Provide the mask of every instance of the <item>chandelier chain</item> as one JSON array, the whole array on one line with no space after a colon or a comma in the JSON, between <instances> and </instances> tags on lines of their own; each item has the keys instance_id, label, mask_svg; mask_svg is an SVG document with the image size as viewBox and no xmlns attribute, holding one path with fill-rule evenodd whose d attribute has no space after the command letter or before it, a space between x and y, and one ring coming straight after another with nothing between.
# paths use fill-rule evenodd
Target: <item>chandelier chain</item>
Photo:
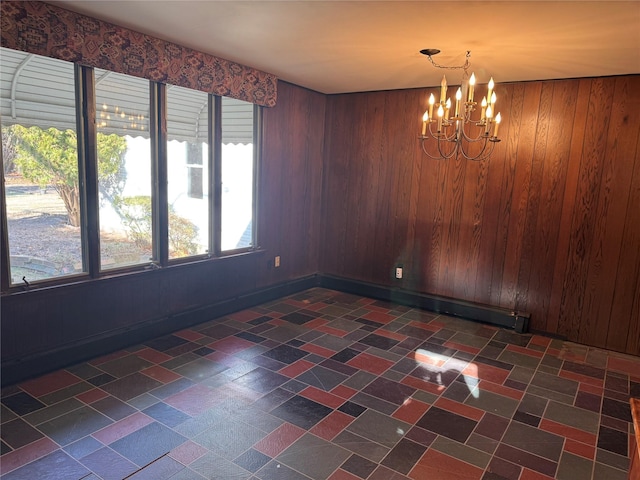
<instances>
[{"instance_id":1,"label":"chandelier chain","mask_svg":"<svg viewBox=\"0 0 640 480\"><path fill-rule=\"evenodd\" d=\"M427 57L430 62L434 67L442 69L452 70L461 69L465 71L466 72L470 66L470 62L469 59L471 54L470 50L466 52L466 57L465 62L463 65L457 66L447 66L439 64L435 62L434 61L431 55L427 55Z\"/></svg>"}]
</instances>

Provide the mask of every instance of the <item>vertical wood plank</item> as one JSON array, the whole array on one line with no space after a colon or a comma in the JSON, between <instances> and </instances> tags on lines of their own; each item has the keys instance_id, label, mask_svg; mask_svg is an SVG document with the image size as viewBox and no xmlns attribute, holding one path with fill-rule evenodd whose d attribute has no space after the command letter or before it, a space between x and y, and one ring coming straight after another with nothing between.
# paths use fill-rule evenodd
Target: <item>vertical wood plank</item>
<instances>
[{"instance_id":1,"label":"vertical wood plank","mask_svg":"<svg viewBox=\"0 0 640 480\"><path fill-rule=\"evenodd\" d=\"M585 297L578 341L605 347L608 328L628 331L628 324L623 320L609 325L609 317L611 310L615 284L610 280L617 277L617 270L621 253L621 244L624 228L625 216L619 214L626 209L634 163L626 161L628 153L636 147L636 138L630 133L637 130L640 125L639 96L630 91L629 79L612 79L614 92L612 110L615 114L610 119L603 165L598 194L598 201L594 217L593 245L590 252L585 289ZM629 310L633 305L628 305Z\"/></svg>"},{"instance_id":2,"label":"vertical wood plank","mask_svg":"<svg viewBox=\"0 0 640 480\"><path fill-rule=\"evenodd\" d=\"M571 232L569 246L568 263L562 285L562 294L558 319L559 333L577 339L581 328L581 323L589 323L594 320L581 318L584 302L589 255L592 247L596 209L598 200L600 178L602 173L604 155L613 94L611 89L606 88L607 79L596 79L592 81L587 118L604 120L587 122L584 136L574 213L571 224ZM591 328L588 324L582 328Z\"/></svg>"},{"instance_id":3,"label":"vertical wood plank","mask_svg":"<svg viewBox=\"0 0 640 480\"><path fill-rule=\"evenodd\" d=\"M562 203L569 162L571 141L574 124L575 108L578 91L578 81L571 80L554 82L553 103L550 117L548 139L544 162L544 173L542 177L539 208L534 233L535 239L530 256L533 260L531 272L526 290L526 304L518 304L517 308L531 313L532 328L541 331L545 330L549 309L555 262L558 256L557 252L558 238L561 222L557 221L562 215Z\"/></svg>"}]
</instances>

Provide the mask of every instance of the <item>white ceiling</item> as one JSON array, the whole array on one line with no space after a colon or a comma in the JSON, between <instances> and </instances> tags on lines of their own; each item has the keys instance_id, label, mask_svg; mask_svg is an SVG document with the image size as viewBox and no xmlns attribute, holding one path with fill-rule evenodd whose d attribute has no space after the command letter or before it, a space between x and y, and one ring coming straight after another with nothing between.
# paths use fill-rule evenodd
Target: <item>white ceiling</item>
<instances>
[{"instance_id":1,"label":"white ceiling","mask_svg":"<svg viewBox=\"0 0 640 480\"><path fill-rule=\"evenodd\" d=\"M479 83L486 83L492 75L497 83L517 81L614 75L640 72L640 0L614 1L354 1L294 1L128 0L60 0L51 3L192 48L269 72L286 81L324 93L338 93L409 88L438 85L445 71L433 67L419 51L425 48L436 48L443 51L432 60L448 66L463 65L467 49L471 52L470 63ZM463 71L448 71L449 84L459 83Z\"/></svg>"}]
</instances>

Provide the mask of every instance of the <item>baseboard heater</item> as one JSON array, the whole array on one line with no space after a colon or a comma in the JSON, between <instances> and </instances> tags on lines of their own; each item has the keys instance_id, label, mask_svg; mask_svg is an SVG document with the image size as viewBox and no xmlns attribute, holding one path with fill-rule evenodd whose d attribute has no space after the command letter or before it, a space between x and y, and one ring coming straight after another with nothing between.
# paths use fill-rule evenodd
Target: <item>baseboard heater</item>
<instances>
[{"instance_id":1,"label":"baseboard heater","mask_svg":"<svg viewBox=\"0 0 640 480\"><path fill-rule=\"evenodd\" d=\"M434 312L449 315L511 329L518 333L527 333L529 326L530 314L456 299L414 292L328 275L319 275L319 286L348 293L355 294Z\"/></svg>"}]
</instances>

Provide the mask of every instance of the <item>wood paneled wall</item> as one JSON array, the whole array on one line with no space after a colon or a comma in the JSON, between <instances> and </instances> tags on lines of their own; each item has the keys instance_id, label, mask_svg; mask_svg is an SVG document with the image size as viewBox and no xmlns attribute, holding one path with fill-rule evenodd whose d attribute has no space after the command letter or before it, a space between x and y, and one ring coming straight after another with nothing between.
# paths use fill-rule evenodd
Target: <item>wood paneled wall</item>
<instances>
[{"instance_id":1,"label":"wood paneled wall","mask_svg":"<svg viewBox=\"0 0 640 480\"><path fill-rule=\"evenodd\" d=\"M323 273L529 312L533 329L560 335L574 341L639 355L640 343L640 75L508 84L497 86L497 110L502 112L501 139L490 160L475 162L459 158L446 161L430 159L422 153L417 137L430 90L390 91L329 96L327 102L323 194L323 236L320 269ZM392 276L396 265L404 266L404 278L398 281ZM482 86L475 93L481 99Z\"/></svg>"},{"instance_id":2,"label":"wood paneled wall","mask_svg":"<svg viewBox=\"0 0 640 480\"><path fill-rule=\"evenodd\" d=\"M262 251L253 253L109 278L3 296L1 302L1 350L3 362L66 348L79 342L97 339L128 328L134 329L155 321L169 318L256 291L256 290L317 273L321 207L322 151L325 95L280 82L277 107L264 110L262 158L258 189L259 207L258 237ZM281 268L273 268L274 255L281 255Z\"/></svg>"}]
</instances>

